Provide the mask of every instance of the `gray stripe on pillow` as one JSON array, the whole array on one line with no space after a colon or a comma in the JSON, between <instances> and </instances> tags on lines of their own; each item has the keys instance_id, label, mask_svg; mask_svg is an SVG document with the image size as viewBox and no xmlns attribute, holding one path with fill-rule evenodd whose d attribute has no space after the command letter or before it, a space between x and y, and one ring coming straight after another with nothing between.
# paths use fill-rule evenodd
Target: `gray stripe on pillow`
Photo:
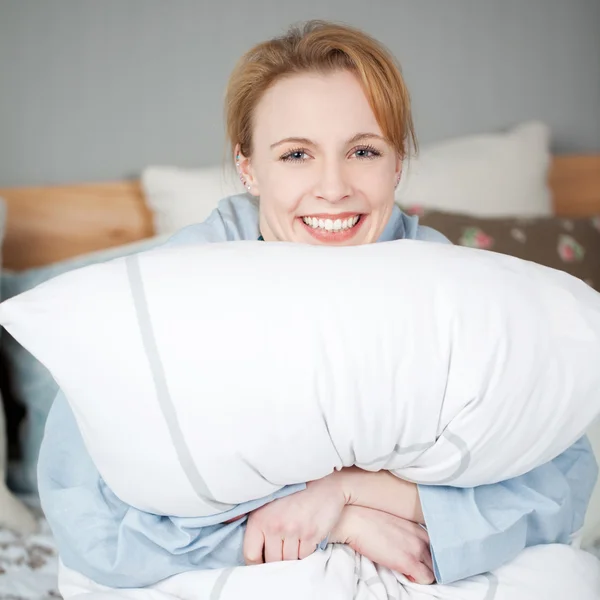
<instances>
[{"instance_id":1,"label":"gray stripe on pillow","mask_svg":"<svg viewBox=\"0 0 600 600\"><path fill-rule=\"evenodd\" d=\"M234 506L217 502L197 469L183 435L176 411L170 395L163 366L157 346L152 325L139 263L138 255L132 255L125 258L126 268L143 345L150 367L155 387L157 399L164 418L181 467L198 497L210 507L220 512L225 512Z\"/></svg>"},{"instance_id":2,"label":"gray stripe on pillow","mask_svg":"<svg viewBox=\"0 0 600 600\"><path fill-rule=\"evenodd\" d=\"M485 596L482 600L494 600L498 589L499 582L497 576L491 573L487 573L483 575L488 581L488 588Z\"/></svg>"},{"instance_id":3,"label":"gray stripe on pillow","mask_svg":"<svg viewBox=\"0 0 600 600\"><path fill-rule=\"evenodd\" d=\"M456 447L460 454L459 463L455 472L451 475L442 480L435 481L435 484L446 484L451 482L463 474L468 467L471 461L471 455L468 447L462 438L447 429L440 435ZM417 443L404 447L396 445L392 452L367 463L362 463L358 466L367 467L382 462L386 465L396 455L410 454L418 452L425 452L435 444L427 441L423 443Z\"/></svg>"},{"instance_id":4,"label":"gray stripe on pillow","mask_svg":"<svg viewBox=\"0 0 600 600\"><path fill-rule=\"evenodd\" d=\"M452 444L456 447L460 454L460 462L455 472L450 476L444 479L435 482L436 485L449 483L461 476L467 469L471 461L471 456L470 451L464 440L457 435L446 429L440 437L444 437Z\"/></svg>"},{"instance_id":5,"label":"gray stripe on pillow","mask_svg":"<svg viewBox=\"0 0 600 600\"><path fill-rule=\"evenodd\" d=\"M235 569L233 568L227 568L222 571L217 580L212 590L209 600L220 600L222 592L229 578L232 574Z\"/></svg>"}]
</instances>

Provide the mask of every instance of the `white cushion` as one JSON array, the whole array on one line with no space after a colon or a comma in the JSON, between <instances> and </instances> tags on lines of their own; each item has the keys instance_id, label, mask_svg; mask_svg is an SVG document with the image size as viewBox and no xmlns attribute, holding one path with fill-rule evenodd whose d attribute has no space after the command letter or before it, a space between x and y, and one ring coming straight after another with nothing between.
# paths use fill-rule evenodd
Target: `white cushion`
<instances>
[{"instance_id":1,"label":"white cushion","mask_svg":"<svg viewBox=\"0 0 600 600\"><path fill-rule=\"evenodd\" d=\"M407 240L349 248L337 248L250 241L159 249L66 273L0 305L0 323L50 370L72 406L88 450L105 481L123 501L148 512L183 516L215 514L234 504L267 495L284 485L320 478L335 468L355 464L365 469L388 469L413 482L470 486L491 483L522 474L557 456L577 440L600 413L600 295L573 276L507 256L473 249Z\"/></svg>"},{"instance_id":2,"label":"white cushion","mask_svg":"<svg viewBox=\"0 0 600 600\"><path fill-rule=\"evenodd\" d=\"M396 200L403 207L420 207L481 216L540 216L552 214L552 198L547 182L547 174L551 158L549 143L550 134L547 126L536 121L518 126L507 133L485 134L457 138L423 147L419 155L406 161L405 166L406 171L396 192Z\"/></svg>"},{"instance_id":3,"label":"white cushion","mask_svg":"<svg viewBox=\"0 0 600 600\"><path fill-rule=\"evenodd\" d=\"M152 211L155 231L158 235L171 234L188 225L203 222L216 207L219 201L227 196L244 193L245 189L235 172L231 169L216 166L196 169L186 169L169 166L151 166L144 170L141 177L141 183L147 204Z\"/></svg>"}]
</instances>

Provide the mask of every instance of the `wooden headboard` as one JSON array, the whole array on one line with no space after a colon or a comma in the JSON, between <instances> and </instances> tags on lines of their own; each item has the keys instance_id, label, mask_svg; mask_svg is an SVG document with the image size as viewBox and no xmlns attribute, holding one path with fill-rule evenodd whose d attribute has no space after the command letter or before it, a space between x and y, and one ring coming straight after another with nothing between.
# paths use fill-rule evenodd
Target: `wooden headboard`
<instances>
[{"instance_id":1,"label":"wooden headboard","mask_svg":"<svg viewBox=\"0 0 600 600\"><path fill-rule=\"evenodd\" d=\"M153 235L152 215L146 206L138 181L27 188L0 189L0 196L7 201L8 215L3 248L3 267L15 270L48 264L86 253L143 239ZM549 174L549 183L553 196L555 213L560 216L570 217L600 214L600 155L567 155L554 157Z\"/></svg>"},{"instance_id":2,"label":"wooden headboard","mask_svg":"<svg viewBox=\"0 0 600 600\"><path fill-rule=\"evenodd\" d=\"M44 265L91 252L140 240L153 235L152 215L145 203L142 191L137 181L26 188L0 189L0 195L7 203L7 220L2 253L2 264L4 268L19 270Z\"/></svg>"}]
</instances>

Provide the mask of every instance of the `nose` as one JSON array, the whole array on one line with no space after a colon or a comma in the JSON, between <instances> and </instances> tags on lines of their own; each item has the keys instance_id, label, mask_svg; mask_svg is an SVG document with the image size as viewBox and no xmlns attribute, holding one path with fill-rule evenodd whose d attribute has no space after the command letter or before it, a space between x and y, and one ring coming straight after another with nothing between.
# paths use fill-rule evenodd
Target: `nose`
<instances>
[{"instance_id":1,"label":"nose","mask_svg":"<svg viewBox=\"0 0 600 600\"><path fill-rule=\"evenodd\" d=\"M337 161L324 161L319 172L318 179L315 190L315 195L320 198L330 203L337 203L350 196L351 191L350 178L349 174L345 168L345 165Z\"/></svg>"}]
</instances>

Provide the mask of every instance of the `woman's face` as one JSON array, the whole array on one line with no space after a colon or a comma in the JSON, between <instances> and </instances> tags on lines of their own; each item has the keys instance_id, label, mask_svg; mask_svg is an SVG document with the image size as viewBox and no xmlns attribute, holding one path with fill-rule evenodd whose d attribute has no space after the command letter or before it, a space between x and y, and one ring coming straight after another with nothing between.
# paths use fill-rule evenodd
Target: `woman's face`
<instances>
[{"instance_id":1,"label":"woman's face","mask_svg":"<svg viewBox=\"0 0 600 600\"><path fill-rule=\"evenodd\" d=\"M354 245L376 242L390 218L393 206L395 186L400 173L401 161L393 147L386 141L357 78L347 70L326 75L312 74L296 75L280 80L267 91L256 108L253 135L253 152L250 159L240 156L240 168L252 194L260 196L260 229L265 240L315 244Z\"/></svg>"}]
</instances>

